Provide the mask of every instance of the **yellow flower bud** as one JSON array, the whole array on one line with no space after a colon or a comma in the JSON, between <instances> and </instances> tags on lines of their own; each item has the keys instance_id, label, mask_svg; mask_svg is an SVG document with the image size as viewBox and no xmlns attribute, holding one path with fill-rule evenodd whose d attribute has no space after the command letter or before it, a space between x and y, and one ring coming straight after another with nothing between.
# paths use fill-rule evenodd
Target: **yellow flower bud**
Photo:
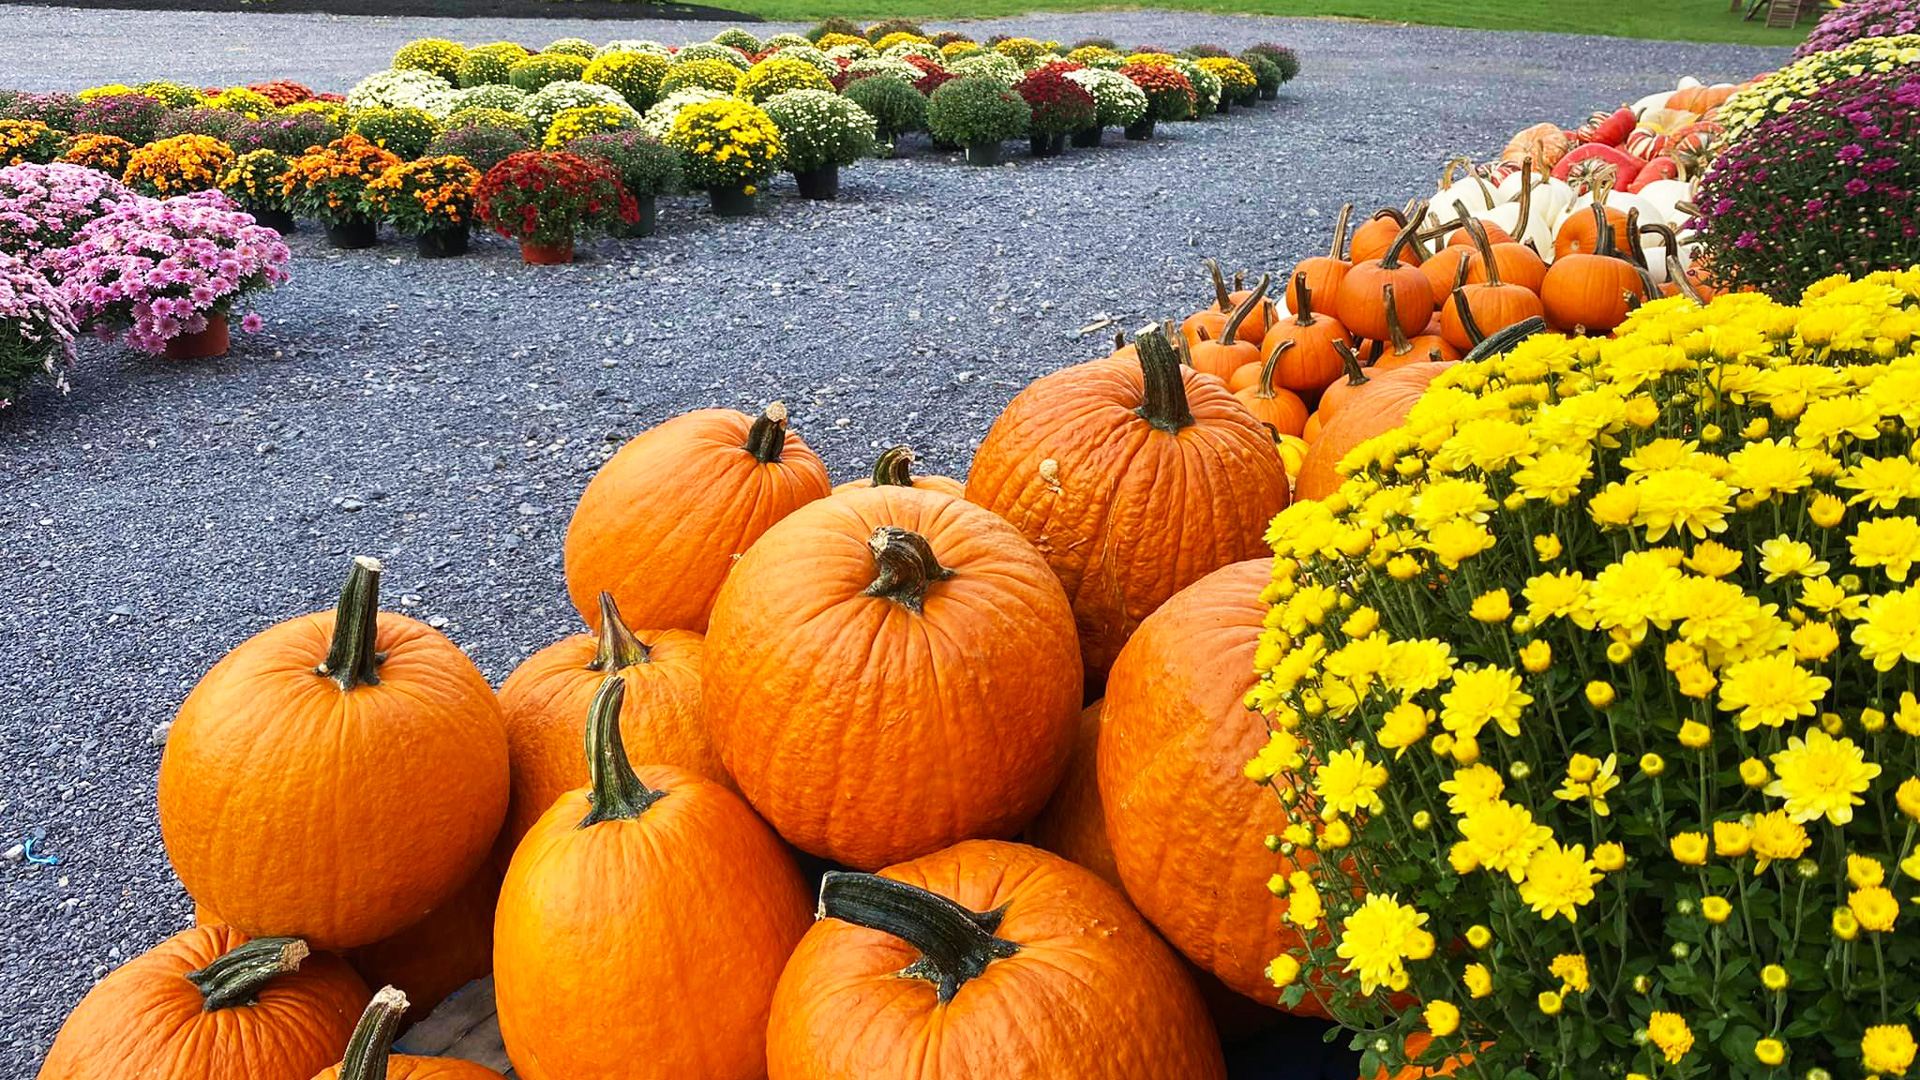
<instances>
[{"instance_id":1,"label":"yellow flower bud","mask_svg":"<svg viewBox=\"0 0 1920 1080\"><path fill-rule=\"evenodd\" d=\"M1714 849L1716 854L1722 857L1737 857L1747 854L1751 846L1751 832L1748 826L1736 821L1720 821L1713 824Z\"/></svg>"},{"instance_id":2,"label":"yellow flower bud","mask_svg":"<svg viewBox=\"0 0 1920 1080\"><path fill-rule=\"evenodd\" d=\"M1297 978L1301 970L1301 963L1290 955L1282 955L1270 961L1266 974L1276 988L1284 988L1292 984Z\"/></svg>"},{"instance_id":3,"label":"yellow flower bud","mask_svg":"<svg viewBox=\"0 0 1920 1080\"><path fill-rule=\"evenodd\" d=\"M1537 995L1536 1002L1541 1013L1548 1016L1555 1016L1561 1011L1563 1000L1562 993L1555 991L1542 991Z\"/></svg>"},{"instance_id":4,"label":"yellow flower bud","mask_svg":"<svg viewBox=\"0 0 1920 1080\"><path fill-rule=\"evenodd\" d=\"M1465 936L1469 945L1476 949L1482 949L1491 943L1493 936L1489 928L1480 924L1475 924L1467 930Z\"/></svg>"},{"instance_id":5,"label":"yellow flower bud","mask_svg":"<svg viewBox=\"0 0 1920 1080\"><path fill-rule=\"evenodd\" d=\"M1555 534L1536 535L1533 539L1533 546L1538 557L1544 562L1551 562L1557 559L1563 552L1563 543Z\"/></svg>"},{"instance_id":6,"label":"yellow flower bud","mask_svg":"<svg viewBox=\"0 0 1920 1080\"><path fill-rule=\"evenodd\" d=\"M1684 746L1691 749L1701 749L1706 747L1711 743L1712 737L1711 730L1705 725L1693 720L1687 720L1682 724L1678 734L1679 741Z\"/></svg>"},{"instance_id":7,"label":"yellow flower bud","mask_svg":"<svg viewBox=\"0 0 1920 1080\"><path fill-rule=\"evenodd\" d=\"M1783 1063L1785 1059L1785 1047L1780 1040L1773 1038L1763 1038L1756 1042L1754 1050L1756 1060L1763 1065L1772 1066L1777 1066Z\"/></svg>"},{"instance_id":8,"label":"yellow flower bud","mask_svg":"<svg viewBox=\"0 0 1920 1080\"><path fill-rule=\"evenodd\" d=\"M1552 665L1552 648L1546 640L1536 640L1528 643L1519 650L1519 657L1523 667L1530 673L1537 674L1544 672Z\"/></svg>"},{"instance_id":9,"label":"yellow flower bud","mask_svg":"<svg viewBox=\"0 0 1920 1080\"><path fill-rule=\"evenodd\" d=\"M1477 739L1465 737L1456 738L1451 748L1451 755L1456 762L1463 765L1470 765L1480 760L1481 752Z\"/></svg>"},{"instance_id":10,"label":"yellow flower bud","mask_svg":"<svg viewBox=\"0 0 1920 1080\"><path fill-rule=\"evenodd\" d=\"M1695 831L1688 831L1674 835L1669 842L1670 851L1675 860L1685 865L1699 866L1706 864L1708 849L1708 842L1705 834Z\"/></svg>"},{"instance_id":11,"label":"yellow flower bud","mask_svg":"<svg viewBox=\"0 0 1920 1080\"><path fill-rule=\"evenodd\" d=\"M1809 518L1820 528L1832 528L1840 524L1845 515L1845 504L1837 497L1828 493L1821 493L1813 498L1808 507Z\"/></svg>"},{"instance_id":12,"label":"yellow flower bud","mask_svg":"<svg viewBox=\"0 0 1920 1080\"><path fill-rule=\"evenodd\" d=\"M1470 614L1473 619L1485 623L1495 623L1504 621L1512 615L1512 608L1508 592L1503 588L1484 593L1474 599L1470 607Z\"/></svg>"},{"instance_id":13,"label":"yellow flower bud","mask_svg":"<svg viewBox=\"0 0 1920 1080\"><path fill-rule=\"evenodd\" d=\"M1596 846L1592 856L1596 868L1604 872L1612 872L1620 870L1627 863L1623 846L1615 842L1607 842Z\"/></svg>"},{"instance_id":14,"label":"yellow flower bud","mask_svg":"<svg viewBox=\"0 0 1920 1080\"><path fill-rule=\"evenodd\" d=\"M1460 1012L1457 1007L1444 1000L1435 1000L1427 1004L1423 1011L1423 1018L1432 1035L1443 1038L1451 1035L1458 1030L1460 1019Z\"/></svg>"},{"instance_id":15,"label":"yellow flower bud","mask_svg":"<svg viewBox=\"0 0 1920 1080\"><path fill-rule=\"evenodd\" d=\"M1732 904L1723 897L1715 896L1705 897L1701 902L1701 913L1711 923L1717 924L1724 923L1729 917L1732 911Z\"/></svg>"},{"instance_id":16,"label":"yellow flower bud","mask_svg":"<svg viewBox=\"0 0 1920 1080\"><path fill-rule=\"evenodd\" d=\"M1782 965L1775 964L1768 964L1761 969L1761 978L1764 986L1769 990L1777 992L1783 990L1789 985L1790 981L1788 974Z\"/></svg>"},{"instance_id":17,"label":"yellow flower bud","mask_svg":"<svg viewBox=\"0 0 1920 1080\"><path fill-rule=\"evenodd\" d=\"M1616 696L1614 689L1609 683L1597 680L1586 683L1585 694L1587 701L1596 708L1605 709L1612 705Z\"/></svg>"},{"instance_id":18,"label":"yellow flower bud","mask_svg":"<svg viewBox=\"0 0 1920 1080\"><path fill-rule=\"evenodd\" d=\"M1741 780L1748 788L1757 788L1764 787L1770 780L1769 772L1764 762L1756 758L1749 757L1741 762L1738 768Z\"/></svg>"},{"instance_id":19,"label":"yellow flower bud","mask_svg":"<svg viewBox=\"0 0 1920 1080\"><path fill-rule=\"evenodd\" d=\"M1639 759L1639 766L1642 772L1651 777L1657 777L1663 774L1665 767L1664 759L1656 753L1649 752Z\"/></svg>"},{"instance_id":20,"label":"yellow flower bud","mask_svg":"<svg viewBox=\"0 0 1920 1080\"><path fill-rule=\"evenodd\" d=\"M1852 911L1846 908L1841 908L1834 911L1832 917L1832 931L1837 938L1843 941L1852 941L1857 937L1859 930L1859 924Z\"/></svg>"},{"instance_id":21,"label":"yellow flower bud","mask_svg":"<svg viewBox=\"0 0 1920 1080\"><path fill-rule=\"evenodd\" d=\"M1320 846L1325 849L1338 849L1346 847L1351 843L1352 837L1351 830L1345 821L1334 821L1324 827L1320 835Z\"/></svg>"}]
</instances>

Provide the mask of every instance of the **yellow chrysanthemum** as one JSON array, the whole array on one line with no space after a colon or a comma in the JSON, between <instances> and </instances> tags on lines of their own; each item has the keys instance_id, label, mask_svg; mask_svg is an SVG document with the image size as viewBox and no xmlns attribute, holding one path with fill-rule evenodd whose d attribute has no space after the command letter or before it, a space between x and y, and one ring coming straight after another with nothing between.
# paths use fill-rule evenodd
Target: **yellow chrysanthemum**
<instances>
[{"instance_id":1,"label":"yellow chrysanthemum","mask_svg":"<svg viewBox=\"0 0 1920 1080\"><path fill-rule=\"evenodd\" d=\"M1443 726L1457 738L1476 738L1485 725L1494 724L1509 737L1519 737L1521 713L1534 701L1522 688L1520 675L1502 667L1491 666L1459 671L1454 674L1452 687L1442 696L1440 717Z\"/></svg>"},{"instance_id":2,"label":"yellow chrysanthemum","mask_svg":"<svg viewBox=\"0 0 1920 1080\"><path fill-rule=\"evenodd\" d=\"M1820 730L1812 730L1804 738L1790 737L1787 748L1770 757L1777 778L1764 789L1766 795L1786 798L1785 811L1794 822L1805 822L1824 817L1834 825L1845 825L1853 819L1853 808L1865 801L1860 797L1882 771L1880 765L1865 761L1864 750L1845 737L1837 739Z\"/></svg>"},{"instance_id":3,"label":"yellow chrysanthemum","mask_svg":"<svg viewBox=\"0 0 1920 1080\"><path fill-rule=\"evenodd\" d=\"M1359 976L1363 993L1370 994L1382 986L1397 987L1406 985L1405 962L1432 956L1435 945L1433 934L1423 929L1429 917L1391 895L1372 894L1366 897L1355 911L1345 919L1335 953L1347 962L1344 972Z\"/></svg>"}]
</instances>

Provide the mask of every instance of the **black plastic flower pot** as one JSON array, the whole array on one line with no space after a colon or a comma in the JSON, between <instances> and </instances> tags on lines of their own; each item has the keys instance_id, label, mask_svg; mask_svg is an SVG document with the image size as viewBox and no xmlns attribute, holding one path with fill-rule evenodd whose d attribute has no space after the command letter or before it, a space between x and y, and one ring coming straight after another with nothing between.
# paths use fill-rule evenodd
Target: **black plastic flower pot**
<instances>
[{"instance_id":1,"label":"black plastic flower pot","mask_svg":"<svg viewBox=\"0 0 1920 1080\"><path fill-rule=\"evenodd\" d=\"M466 255L469 249L469 228L464 225L447 227L430 230L419 235L416 240L417 252L422 259L439 259Z\"/></svg>"},{"instance_id":2,"label":"black plastic flower pot","mask_svg":"<svg viewBox=\"0 0 1920 1080\"><path fill-rule=\"evenodd\" d=\"M1127 140L1140 141L1151 139L1155 129L1155 121L1151 119L1143 119L1127 126L1124 130L1124 136Z\"/></svg>"},{"instance_id":3,"label":"black plastic flower pot","mask_svg":"<svg viewBox=\"0 0 1920 1080\"><path fill-rule=\"evenodd\" d=\"M800 194L805 198L813 200L836 200L839 190L839 167L833 164L810 170L795 172L794 175Z\"/></svg>"},{"instance_id":4,"label":"black plastic flower pot","mask_svg":"<svg viewBox=\"0 0 1920 1080\"><path fill-rule=\"evenodd\" d=\"M1256 90L1241 96L1237 101L1238 106L1243 109L1252 107L1257 101L1260 93Z\"/></svg>"},{"instance_id":5,"label":"black plastic flower pot","mask_svg":"<svg viewBox=\"0 0 1920 1080\"><path fill-rule=\"evenodd\" d=\"M1214 111L1218 114L1225 114L1230 111L1231 103L1229 99L1223 94L1217 103Z\"/></svg>"},{"instance_id":6,"label":"black plastic flower pot","mask_svg":"<svg viewBox=\"0 0 1920 1080\"><path fill-rule=\"evenodd\" d=\"M755 197L744 188L711 189L709 193L712 211L719 217L738 217L751 215L755 209Z\"/></svg>"},{"instance_id":7,"label":"black plastic flower pot","mask_svg":"<svg viewBox=\"0 0 1920 1080\"><path fill-rule=\"evenodd\" d=\"M1064 151L1066 143L1066 137L1063 133L1054 135L1035 135L1030 137L1030 144L1032 155L1037 158L1046 158L1058 156Z\"/></svg>"},{"instance_id":8,"label":"black plastic flower pot","mask_svg":"<svg viewBox=\"0 0 1920 1080\"><path fill-rule=\"evenodd\" d=\"M1259 99L1267 101L1273 101L1278 100L1279 94L1279 87L1262 88L1259 92Z\"/></svg>"},{"instance_id":9,"label":"black plastic flower pot","mask_svg":"<svg viewBox=\"0 0 1920 1080\"><path fill-rule=\"evenodd\" d=\"M378 223L362 216L327 225L326 232L330 246L339 249L362 249L374 246L378 241Z\"/></svg>"},{"instance_id":10,"label":"black plastic flower pot","mask_svg":"<svg viewBox=\"0 0 1920 1080\"><path fill-rule=\"evenodd\" d=\"M271 229L283 235L293 233L297 228L297 223L293 215L288 211L280 209L249 209L248 211L258 225Z\"/></svg>"},{"instance_id":11,"label":"black plastic flower pot","mask_svg":"<svg viewBox=\"0 0 1920 1080\"><path fill-rule=\"evenodd\" d=\"M1082 129L1074 133L1071 138L1071 146L1078 148L1096 148L1102 145L1104 132L1104 127L1094 126Z\"/></svg>"},{"instance_id":12,"label":"black plastic flower pot","mask_svg":"<svg viewBox=\"0 0 1920 1080\"><path fill-rule=\"evenodd\" d=\"M1003 159L1003 144L996 141L968 145L965 149L965 158L968 164L978 166L992 166L1000 164Z\"/></svg>"},{"instance_id":13,"label":"black plastic flower pot","mask_svg":"<svg viewBox=\"0 0 1920 1080\"><path fill-rule=\"evenodd\" d=\"M658 227L658 209L656 196L650 195L636 198L639 213L635 222L618 226L613 234L618 238L627 239L643 238L654 234Z\"/></svg>"}]
</instances>

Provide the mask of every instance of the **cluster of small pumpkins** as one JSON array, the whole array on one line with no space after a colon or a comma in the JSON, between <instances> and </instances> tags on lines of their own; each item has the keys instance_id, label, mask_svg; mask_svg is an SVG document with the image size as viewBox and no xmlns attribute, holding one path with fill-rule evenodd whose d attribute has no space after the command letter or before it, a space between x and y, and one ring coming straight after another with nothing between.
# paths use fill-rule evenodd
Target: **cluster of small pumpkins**
<instances>
[{"instance_id":1,"label":"cluster of small pumpkins","mask_svg":"<svg viewBox=\"0 0 1920 1080\"><path fill-rule=\"evenodd\" d=\"M1288 476L1268 427L1221 381L1179 361L1179 333L1147 327L1121 355L1068 366L1023 388L993 424L964 481L913 474L907 448L886 451L867 478L836 487L776 402L758 416L710 408L672 418L625 443L587 484L565 538L565 578L586 629L537 652L494 690L456 645L428 625L379 608L379 562L353 559L337 608L284 621L237 646L199 680L173 723L159 774L160 830L198 921L100 981L68 1018L40 1072L41 1080L300 1080L473 1079L494 1074L472 1063L387 1055L399 1026L490 970L505 1051L525 1080L843 1080L1126 1077L1198 1080L1225 1075L1215 1017L1275 1006L1263 968L1284 947L1283 904L1264 888L1282 808L1241 773L1267 735L1246 706L1269 566L1261 535L1290 498ZM802 861L836 866L810 889Z\"/></svg>"}]
</instances>

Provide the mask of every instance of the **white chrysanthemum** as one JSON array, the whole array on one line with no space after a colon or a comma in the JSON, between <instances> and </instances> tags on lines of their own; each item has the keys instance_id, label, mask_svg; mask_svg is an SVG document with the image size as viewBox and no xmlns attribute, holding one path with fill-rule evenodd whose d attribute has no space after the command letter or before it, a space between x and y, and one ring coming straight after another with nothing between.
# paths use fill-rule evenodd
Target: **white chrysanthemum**
<instances>
[{"instance_id":1,"label":"white chrysanthemum","mask_svg":"<svg viewBox=\"0 0 1920 1080\"><path fill-rule=\"evenodd\" d=\"M631 111L632 107L618 91L608 86L572 81L550 83L527 99L519 110L535 123L537 130L544 131L560 113L568 109L596 105L608 105Z\"/></svg>"},{"instance_id":2,"label":"white chrysanthemum","mask_svg":"<svg viewBox=\"0 0 1920 1080\"><path fill-rule=\"evenodd\" d=\"M691 87L673 92L651 106L641 118L640 130L656 139L664 141L673 128L674 121L681 110L689 106L719 100L729 100L731 95L699 87Z\"/></svg>"},{"instance_id":3,"label":"white chrysanthemum","mask_svg":"<svg viewBox=\"0 0 1920 1080\"><path fill-rule=\"evenodd\" d=\"M351 112L371 108L419 108L441 119L452 110L457 92L445 79L425 71L404 69L375 72L360 80L346 95L346 106Z\"/></svg>"},{"instance_id":4,"label":"white chrysanthemum","mask_svg":"<svg viewBox=\"0 0 1920 1080\"><path fill-rule=\"evenodd\" d=\"M1102 127L1130 125L1144 116L1148 107L1148 98L1138 84L1114 71L1087 68L1066 73L1066 78L1081 86L1094 98L1098 112L1098 122Z\"/></svg>"}]
</instances>

